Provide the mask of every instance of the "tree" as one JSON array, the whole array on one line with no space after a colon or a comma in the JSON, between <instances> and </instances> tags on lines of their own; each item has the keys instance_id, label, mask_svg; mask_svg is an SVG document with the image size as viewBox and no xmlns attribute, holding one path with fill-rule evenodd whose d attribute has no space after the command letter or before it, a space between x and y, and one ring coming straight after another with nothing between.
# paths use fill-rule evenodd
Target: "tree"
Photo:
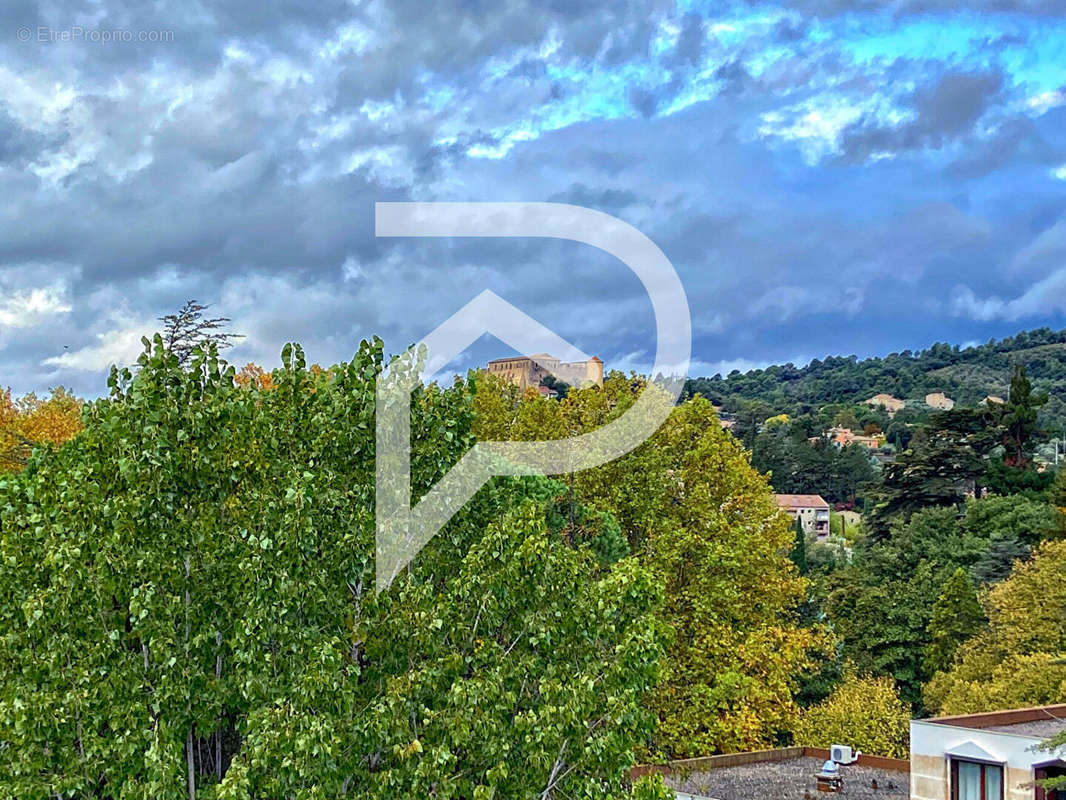
<instances>
[{"instance_id":1,"label":"tree","mask_svg":"<svg viewBox=\"0 0 1066 800\"><path fill-rule=\"evenodd\" d=\"M805 575L807 571L807 535L805 531L801 520L797 518L793 525L794 541L792 549L790 553L790 558L800 575Z\"/></svg>"},{"instance_id":2,"label":"tree","mask_svg":"<svg viewBox=\"0 0 1066 800\"><path fill-rule=\"evenodd\" d=\"M897 758L908 758L910 711L896 693L891 680L885 677L859 676L852 671L825 701L803 712L794 730L794 740L797 745L827 748L834 744L845 743L868 754Z\"/></svg>"},{"instance_id":3,"label":"tree","mask_svg":"<svg viewBox=\"0 0 1066 800\"><path fill-rule=\"evenodd\" d=\"M261 390L270 390L276 388L272 378L271 374L255 363L249 362L240 371L235 374L234 379L238 386L253 386Z\"/></svg>"},{"instance_id":4,"label":"tree","mask_svg":"<svg viewBox=\"0 0 1066 800\"><path fill-rule=\"evenodd\" d=\"M21 470L26 464L35 447L60 445L75 436L81 428L81 414L82 402L61 386L53 389L47 399L41 399L31 392L16 401L11 398L10 388L0 392L0 472Z\"/></svg>"},{"instance_id":5,"label":"tree","mask_svg":"<svg viewBox=\"0 0 1066 800\"><path fill-rule=\"evenodd\" d=\"M977 598L975 589L965 569L960 566L946 582L933 607L932 617L928 627L929 643L925 651L926 669L929 674L949 669L958 646L975 634L984 621L984 615Z\"/></svg>"},{"instance_id":6,"label":"tree","mask_svg":"<svg viewBox=\"0 0 1066 800\"><path fill-rule=\"evenodd\" d=\"M176 355L180 364L184 365L188 363L196 346L214 345L220 350L232 346L234 339L243 338L243 335L226 332L222 329L231 321L228 317L205 318L203 314L210 306L200 304L193 300L188 300L179 312L158 318L164 325L162 339L165 348Z\"/></svg>"},{"instance_id":7,"label":"tree","mask_svg":"<svg viewBox=\"0 0 1066 800\"><path fill-rule=\"evenodd\" d=\"M923 687L932 675L929 662L924 656L932 641L933 617L938 596L960 567L977 580L980 572L999 567L1000 542L1037 542L1048 513L1046 505L1022 498L988 497L967 500L962 516L953 507L929 508L917 511L906 521L896 517L887 538L860 540L855 546L852 565L827 575L825 609L836 633L842 638L842 654L864 672L893 677L904 700L919 705L923 697Z\"/></svg>"},{"instance_id":8,"label":"tree","mask_svg":"<svg viewBox=\"0 0 1066 800\"><path fill-rule=\"evenodd\" d=\"M90 404L84 432L58 451L38 451L23 472L0 480L0 796L212 800L260 797L620 797L636 744L649 740L654 719L643 700L656 680L663 639L655 614L662 595L654 574L632 558L603 559L579 536L561 536L548 525L552 489L531 478L498 479L480 491L384 593L374 592L374 383L382 365L381 342L364 343L353 360L315 377L298 347L285 346L273 390L235 385L233 370L217 358L215 349L194 348L186 365L157 337L135 373L112 371L110 396ZM462 382L451 388L423 387L412 394L412 491L422 494L473 444L470 387Z\"/></svg>"},{"instance_id":9,"label":"tree","mask_svg":"<svg viewBox=\"0 0 1066 800\"><path fill-rule=\"evenodd\" d=\"M1053 483L1048 492L1048 499L1053 512L1053 520L1047 532L1048 536L1060 539L1066 539L1066 468L1060 468L1056 475Z\"/></svg>"},{"instance_id":10,"label":"tree","mask_svg":"<svg viewBox=\"0 0 1066 800\"><path fill-rule=\"evenodd\" d=\"M949 714L967 713L1060 702L1066 694L1066 623L1066 541L1051 541L1040 546L1029 561L1018 564L1008 579L991 587L982 601L989 625L960 646L951 671L938 673L925 688L926 703L934 711Z\"/></svg>"},{"instance_id":11,"label":"tree","mask_svg":"<svg viewBox=\"0 0 1066 800\"><path fill-rule=\"evenodd\" d=\"M616 518L636 559L651 568L666 587L661 619L674 631L659 687L647 702L660 718L656 746L662 755L679 757L768 746L789 729L799 711L793 697L800 675L827 646L822 632L798 625L798 612L806 596L806 586L787 557L794 538L788 518L780 513L764 477L751 468L746 453L734 437L721 429L714 408L699 396L676 407L659 431L632 453L597 468L578 473L566 479L581 502ZM627 410L646 385L642 379L612 371L600 387L573 388L561 403L527 395L515 411L508 396L497 397L498 384L480 379L475 407L489 415L483 428L495 438L552 438L597 429Z\"/></svg>"},{"instance_id":12,"label":"tree","mask_svg":"<svg viewBox=\"0 0 1066 800\"><path fill-rule=\"evenodd\" d=\"M1034 394L1024 365L1017 364L1011 379L1009 397L1003 409L1002 423L1005 428L1002 439L1006 452L1005 461L1009 466L1024 467L1029 463L1031 452L1031 439L1038 430L1037 422L1038 408L1048 402L1047 394Z\"/></svg>"},{"instance_id":13,"label":"tree","mask_svg":"<svg viewBox=\"0 0 1066 800\"><path fill-rule=\"evenodd\" d=\"M871 535L879 539L888 535L893 517L898 516L905 520L918 509L939 506L960 506L968 492L981 494L977 480L986 470L985 458L998 441L998 430L991 421L990 412L970 409L959 409L935 414L930 424L914 435L910 449L899 455L895 463L886 466L881 490L877 493L875 506L868 519Z\"/></svg>"},{"instance_id":14,"label":"tree","mask_svg":"<svg viewBox=\"0 0 1066 800\"><path fill-rule=\"evenodd\" d=\"M564 381L556 379L553 375L546 375L541 382L541 385L549 389L556 391L559 399L564 399L572 386Z\"/></svg>"}]
</instances>

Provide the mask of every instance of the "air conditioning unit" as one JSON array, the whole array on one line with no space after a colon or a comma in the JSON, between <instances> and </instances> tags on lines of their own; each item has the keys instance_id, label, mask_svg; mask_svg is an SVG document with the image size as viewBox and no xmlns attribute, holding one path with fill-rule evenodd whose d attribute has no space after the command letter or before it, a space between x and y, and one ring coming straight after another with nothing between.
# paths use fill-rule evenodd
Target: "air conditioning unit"
<instances>
[{"instance_id":1,"label":"air conditioning unit","mask_svg":"<svg viewBox=\"0 0 1066 800\"><path fill-rule=\"evenodd\" d=\"M831 759L838 764L845 765L851 764L857 761L859 755L861 755L861 751L857 751L853 752L851 746L833 744L830 751Z\"/></svg>"}]
</instances>

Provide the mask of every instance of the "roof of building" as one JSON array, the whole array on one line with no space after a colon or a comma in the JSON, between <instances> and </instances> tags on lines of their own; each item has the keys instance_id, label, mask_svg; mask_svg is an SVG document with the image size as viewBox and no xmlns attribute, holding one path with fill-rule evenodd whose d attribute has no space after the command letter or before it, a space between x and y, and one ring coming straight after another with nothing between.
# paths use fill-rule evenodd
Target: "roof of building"
<instances>
[{"instance_id":1,"label":"roof of building","mask_svg":"<svg viewBox=\"0 0 1066 800\"><path fill-rule=\"evenodd\" d=\"M1066 729L1066 704L1059 704L962 715L948 716L916 721L959 727L985 730L1035 738L1045 739Z\"/></svg>"},{"instance_id":2,"label":"roof of building","mask_svg":"<svg viewBox=\"0 0 1066 800\"><path fill-rule=\"evenodd\" d=\"M515 356L507 357L495 359L488 361L489 364L506 362L524 360L529 360L527 356L517 355Z\"/></svg>"},{"instance_id":3,"label":"roof of building","mask_svg":"<svg viewBox=\"0 0 1066 800\"><path fill-rule=\"evenodd\" d=\"M812 797L818 796L816 776L821 770L825 759L822 755L807 755L813 748L787 748L783 750L741 754L693 760L693 764L668 772L665 777L667 785L694 798L710 798L714 800L751 800L755 798L803 798L807 792ZM909 796L909 775L905 762L895 762L889 759L867 759L862 756L857 764L838 767L843 780L843 790L836 795L843 800L906 800Z\"/></svg>"},{"instance_id":4,"label":"roof of building","mask_svg":"<svg viewBox=\"0 0 1066 800\"><path fill-rule=\"evenodd\" d=\"M805 508L820 508L829 509L829 503L819 495L815 494L778 494L775 496L779 506L786 509Z\"/></svg>"}]
</instances>

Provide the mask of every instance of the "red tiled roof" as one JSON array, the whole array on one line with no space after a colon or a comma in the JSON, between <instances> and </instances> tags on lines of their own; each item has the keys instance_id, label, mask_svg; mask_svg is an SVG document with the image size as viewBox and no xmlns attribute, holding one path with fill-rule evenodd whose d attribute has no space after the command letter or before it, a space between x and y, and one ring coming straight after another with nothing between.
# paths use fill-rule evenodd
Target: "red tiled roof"
<instances>
[{"instance_id":1,"label":"red tiled roof","mask_svg":"<svg viewBox=\"0 0 1066 800\"><path fill-rule=\"evenodd\" d=\"M829 509L829 503L819 495L815 494L775 494L777 502L780 507L789 509L802 508L820 508Z\"/></svg>"}]
</instances>

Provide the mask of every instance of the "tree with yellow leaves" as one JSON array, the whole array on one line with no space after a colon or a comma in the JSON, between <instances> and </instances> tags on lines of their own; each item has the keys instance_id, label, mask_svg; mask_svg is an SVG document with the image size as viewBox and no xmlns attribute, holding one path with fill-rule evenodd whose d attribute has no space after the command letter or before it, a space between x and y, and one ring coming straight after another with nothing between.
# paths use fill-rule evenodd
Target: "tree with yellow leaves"
<instances>
[{"instance_id":1,"label":"tree with yellow leaves","mask_svg":"<svg viewBox=\"0 0 1066 800\"><path fill-rule=\"evenodd\" d=\"M253 362L249 362L239 371L234 375L234 380L237 385L245 388L250 387L264 391L268 391L274 389L275 385L271 374L258 365Z\"/></svg>"},{"instance_id":2,"label":"tree with yellow leaves","mask_svg":"<svg viewBox=\"0 0 1066 800\"><path fill-rule=\"evenodd\" d=\"M16 471L22 469L35 447L46 445L58 445L70 439L81 430L81 402L62 386L54 388L47 399L41 399L34 393L29 393L16 400L12 398L10 389L4 389L0 394L0 471Z\"/></svg>"},{"instance_id":3,"label":"tree with yellow leaves","mask_svg":"<svg viewBox=\"0 0 1066 800\"><path fill-rule=\"evenodd\" d=\"M989 626L960 646L953 668L937 674L925 687L925 702L934 711L947 714L970 713L1000 709L1062 702L1066 694L1066 613L1066 541L1048 541L1041 546L1030 561L1018 563L1008 579L991 587L982 599Z\"/></svg>"},{"instance_id":4,"label":"tree with yellow leaves","mask_svg":"<svg viewBox=\"0 0 1066 800\"><path fill-rule=\"evenodd\" d=\"M821 633L798 626L796 610L805 597L806 585L788 558L794 539L789 520L779 512L765 477L752 468L743 447L721 428L711 403L697 396L676 407L662 427L649 440L623 458L564 478L579 501L616 517L636 558L653 568L664 585L666 599L661 618L672 627L674 638L652 706L660 718L656 747L664 756L683 757L769 746L794 723L800 710L793 700L797 676L825 642ZM476 432L483 439L548 439L582 433L602 426L629 409L646 385L643 379L613 372L600 387L573 388L562 400L516 396L516 391L485 375L478 376Z\"/></svg>"},{"instance_id":5,"label":"tree with yellow leaves","mask_svg":"<svg viewBox=\"0 0 1066 800\"><path fill-rule=\"evenodd\" d=\"M868 754L897 758L908 758L910 710L897 694L892 679L886 676L875 677L856 675L853 670L845 675L844 680L826 700L802 713L794 729L794 740L797 745L826 748L838 743L845 743Z\"/></svg>"}]
</instances>

